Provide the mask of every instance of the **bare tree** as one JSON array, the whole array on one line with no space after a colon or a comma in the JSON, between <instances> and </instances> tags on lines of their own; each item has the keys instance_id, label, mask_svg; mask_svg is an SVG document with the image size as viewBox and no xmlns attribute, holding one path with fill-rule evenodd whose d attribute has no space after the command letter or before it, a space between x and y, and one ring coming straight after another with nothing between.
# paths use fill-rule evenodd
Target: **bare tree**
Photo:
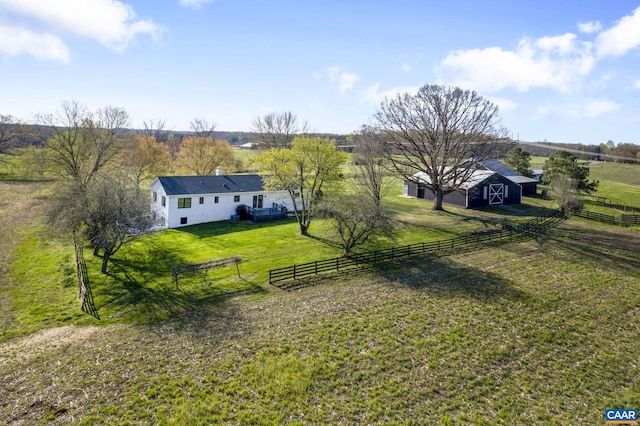
<instances>
[{"instance_id":1,"label":"bare tree","mask_svg":"<svg viewBox=\"0 0 640 426\"><path fill-rule=\"evenodd\" d=\"M192 131L196 137L209 138L214 138L214 131L217 125L213 122L209 122L203 118L196 118L190 122L190 127Z\"/></svg>"},{"instance_id":2,"label":"bare tree","mask_svg":"<svg viewBox=\"0 0 640 426\"><path fill-rule=\"evenodd\" d=\"M297 115L289 111L279 113L268 113L258 117L253 120L251 125L252 131L258 133L259 139L263 149L290 147L293 139L296 135L308 132L308 123L305 119L301 124L298 120Z\"/></svg>"},{"instance_id":3,"label":"bare tree","mask_svg":"<svg viewBox=\"0 0 640 426\"><path fill-rule=\"evenodd\" d=\"M375 200L369 194L358 192L354 194L344 194L328 197L322 203L320 207L320 214L331 219L333 228L340 241L340 245L343 249L343 255L348 256L353 248L364 244L373 238L381 236L393 239L395 235L392 216L391 212L380 204L376 204Z\"/></svg>"},{"instance_id":4,"label":"bare tree","mask_svg":"<svg viewBox=\"0 0 640 426\"><path fill-rule=\"evenodd\" d=\"M169 131L166 127L166 121L163 119L159 119L155 120L151 119L143 121L144 128L142 132L145 136L150 137L157 143L162 143L166 142L169 138Z\"/></svg>"},{"instance_id":5,"label":"bare tree","mask_svg":"<svg viewBox=\"0 0 640 426\"><path fill-rule=\"evenodd\" d=\"M61 177L75 181L79 190L85 188L95 175L112 161L118 152L120 146L119 142L129 124L129 116L123 109L115 107L107 107L93 113L75 101L63 102L61 109L54 113L37 117L38 124L34 127L37 134L49 152L49 157L53 163L52 170Z\"/></svg>"},{"instance_id":6,"label":"bare tree","mask_svg":"<svg viewBox=\"0 0 640 426\"><path fill-rule=\"evenodd\" d=\"M443 195L456 190L469 179L474 171L470 160L486 157L495 149L496 143L506 132L498 126L498 107L491 102L482 98L474 91L466 91L459 88L433 85L423 85L415 95L403 94L391 99L385 99L373 117L373 129L377 137L387 144L386 154L394 170L406 180L424 185L433 192L435 197L433 210L442 210ZM429 182L418 181L414 175L418 172L426 172Z\"/></svg>"},{"instance_id":7,"label":"bare tree","mask_svg":"<svg viewBox=\"0 0 640 426\"><path fill-rule=\"evenodd\" d=\"M353 162L355 166L355 179L360 191L368 195L377 207L381 207L382 197L389 191L393 181L393 177L389 171L389 165L388 158L385 154L385 146L369 127L364 126L354 137L354 142L355 146L352 156Z\"/></svg>"},{"instance_id":8,"label":"bare tree","mask_svg":"<svg viewBox=\"0 0 640 426\"><path fill-rule=\"evenodd\" d=\"M18 139L22 131L22 128L18 119L9 115L4 115L0 114L0 154L10 154L14 144Z\"/></svg>"},{"instance_id":9,"label":"bare tree","mask_svg":"<svg viewBox=\"0 0 640 426\"><path fill-rule=\"evenodd\" d=\"M556 200L561 211L561 212L566 213L570 212L578 208L580 204L579 197L579 185L576 180L564 174L556 174L550 182L550 189L551 197Z\"/></svg>"}]
</instances>

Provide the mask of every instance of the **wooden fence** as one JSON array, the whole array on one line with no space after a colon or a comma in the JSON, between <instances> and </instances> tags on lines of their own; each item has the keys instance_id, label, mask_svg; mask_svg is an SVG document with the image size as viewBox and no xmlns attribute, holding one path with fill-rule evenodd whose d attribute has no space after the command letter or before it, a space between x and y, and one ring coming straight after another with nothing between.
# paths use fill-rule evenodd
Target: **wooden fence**
<instances>
[{"instance_id":1,"label":"wooden fence","mask_svg":"<svg viewBox=\"0 0 640 426\"><path fill-rule=\"evenodd\" d=\"M504 240L516 236L520 237L525 236L529 237L540 235L553 223L560 217L560 212L555 212L549 215L539 217L518 226L491 233L481 233L442 240L418 243L398 247L362 252L346 257L339 257L311 262L273 269L269 270L269 284L290 280L295 280L326 272L350 270L361 266L374 264L417 255L431 254L470 246L476 244Z\"/></svg>"},{"instance_id":2,"label":"wooden fence","mask_svg":"<svg viewBox=\"0 0 640 426\"><path fill-rule=\"evenodd\" d=\"M610 224L631 226L634 225L640 225L640 215L625 215L617 216L594 212L584 210L578 211L573 215Z\"/></svg>"},{"instance_id":3,"label":"wooden fence","mask_svg":"<svg viewBox=\"0 0 640 426\"><path fill-rule=\"evenodd\" d=\"M79 285L79 299L81 303L81 310L93 316L97 319L100 319L99 315L95 306L93 296L91 290L86 264L83 253L83 247L79 242L75 232L74 233L73 238L77 273Z\"/></svg>"}]
</instances>

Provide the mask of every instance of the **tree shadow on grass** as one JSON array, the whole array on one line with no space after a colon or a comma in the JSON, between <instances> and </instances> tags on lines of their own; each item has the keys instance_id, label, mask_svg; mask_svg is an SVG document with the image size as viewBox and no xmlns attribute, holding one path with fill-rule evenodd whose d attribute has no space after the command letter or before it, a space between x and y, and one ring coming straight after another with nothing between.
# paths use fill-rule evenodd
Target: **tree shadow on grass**
<instances>
[{"instance_id":1,"label":"tree shadow on grass","mask_svg":"<svg viewBox=\"0 0 640 426\"><path fill-rule=\"evenodd\" d=\"M426 291L439 298L449 298L466 297L489 303L500 300L519 301L526 301L531 299L530 295L518 289L514 288L511 282L493 273L457 263L451 259L439 257L422 256L413 258L401 263L379 265L375 270L377 274L392 282L412 288L418 291Z\"/></svg>"},{"instance_id":2,"label":"tree shadow on grass","mask_svg":"<svg viewBox=\"0 0 640 426\"><path fill-rule=\"evenodd\" d=\"M151 324L165 320L211 314L211 309L216 310L230 297L242 294L264 292L263 287L256 283L239 279L240 283L232 290L224 290L214 282L203 282L202 276L184 277L184 283L177 288L171 270L172 265L187 263L177 250L156 244L152 241L147 241L144 246L112 258L107 275L102 277L99 287L94 290L96 294L96 305L99 311L108 310L115 316L128 317L140 322ZM199 283L196 287L188 284L191 282Z\"/></svg>"},{"instance_id":3,"label":"tree shadow on grass","mask_svg":"<svg viewBox=\"0 0 640 426\"><path fill-rule=\"evenodd\" d=\"M613 269L619 271L638 276L640 275L640 262L638 258L640 251L640 233L622 228L617 232L606 231L600 229L593 231L588 228L564 227L564 229L557 230L554 238L550 239L548 243L557 245L570 254L566 259L579 264L589 263L599 265L603 268Z\"/></svg>"}]
</instances>

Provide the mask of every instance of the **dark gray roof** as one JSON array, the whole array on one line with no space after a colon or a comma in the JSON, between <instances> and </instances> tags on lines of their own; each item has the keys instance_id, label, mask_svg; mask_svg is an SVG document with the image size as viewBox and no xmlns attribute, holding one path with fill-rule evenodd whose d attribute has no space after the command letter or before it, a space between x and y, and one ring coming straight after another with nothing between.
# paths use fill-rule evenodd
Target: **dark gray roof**
<instances>
[{"instance_id":1,"label":"dark gray roof","mask_svg":"<svg viewBox=\"0 0 640 426\"><path fill-rule=\"evenodd\" d=\"M520 176L516 172L496 159L485 159L477 161L487 169L497 172L502 175L506 177L513 176Z\"/></svg>"},{"instance_id":2,"label":"dark gray roof","mask_svg":"<svg viewBox=\"0 0 640 426\"><path fill-rule=\"evenodd\" d=\"M160 176L158 179L163 187L167 195L211 194L221 193L258 192L263 190L263 183L260 175L213 175L211 176Z\"/></svg>"}]
</instances>

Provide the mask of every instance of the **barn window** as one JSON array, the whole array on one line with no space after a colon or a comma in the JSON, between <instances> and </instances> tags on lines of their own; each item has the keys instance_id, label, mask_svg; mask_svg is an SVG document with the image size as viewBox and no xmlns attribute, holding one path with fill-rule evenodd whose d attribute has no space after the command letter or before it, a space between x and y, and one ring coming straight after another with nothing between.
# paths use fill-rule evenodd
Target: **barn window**
<instances>
[{"instance_id":1,"label":"barn window","mask_svg":"<svg viewBox=\"0 0 640 426\"><path fill-rule=\"evenodd\" d=\"M163 196L161 198L161 204L163 207L166 206L166 198L167 197Z\"/></svg>"},{"instance_id":2,"label":"barn window","mask_svg":"<svg viewBox=\"0 0 640 426\"><path fill-rule=\"evenodd\" d=\"M219 203L219 196L215 196L214 199L214 203Z\"/></svg>"},{"instance_id":3,"label":"barn window","mask_svg":"<svg viewBox=\"0 0 640 426\"><path fill-rule=\"evenodd\" d=\"M178 198L178 208L191 208L191 198Z\"/></svg>"},{"instance_id":4,"label":"barn window","mask_svg":"<svg viewBox=\"0 0 640 426\"><path fill-rule=\"evenodd\" d=\"M234 195L234 202L240 202L240 196L238 195Z\"/></svg>"},{"instance_id":5,"label":"barn window","mask_svg":"<svg viewBox=\"0 0 640 426\"><path fill-rule=\"evenodd\" d=\"M504 197L505 199L508 198L509 194L508 196L509 191L509 187L507 184L504 188Z\"/></svg>"},{"instance_id":6,"label":"barn window","mask_svg":"<svg viewBox=\"0 0 640 426\"><path fill-rule=\"evenodd\" d=\"M187 217L181 217L180 220L180 224L184 225L187 224Z\"/></svg>"},{"instance_id":7,"label":"barn window","mask_svg":"<svg viewBox=\"0 0 640 426\"><path fill-rule=\"evenodd\" d=\"M152 196L153 202L156 202L157 200L157 192L153 191Z\"/></svg>"},{"instance_id":8,"label":"barn window","mask_svg":"<svg viewBox=\"0 0 640 426\"><path fill-rule=\"evenodd\" d=\"M484 186L483 189L483 199L486 200L488 196L488 190L487 186Z\"/></svg>"},{"instance_id":9,"label":"barn window","mask_svg":"<svg viewBox=\"0 0 640 426\"><path fill-rule=\"evenodd\" d=\"M199 204L204 204L204 197L199 197Z\"/></svg>"}]
</instances>

